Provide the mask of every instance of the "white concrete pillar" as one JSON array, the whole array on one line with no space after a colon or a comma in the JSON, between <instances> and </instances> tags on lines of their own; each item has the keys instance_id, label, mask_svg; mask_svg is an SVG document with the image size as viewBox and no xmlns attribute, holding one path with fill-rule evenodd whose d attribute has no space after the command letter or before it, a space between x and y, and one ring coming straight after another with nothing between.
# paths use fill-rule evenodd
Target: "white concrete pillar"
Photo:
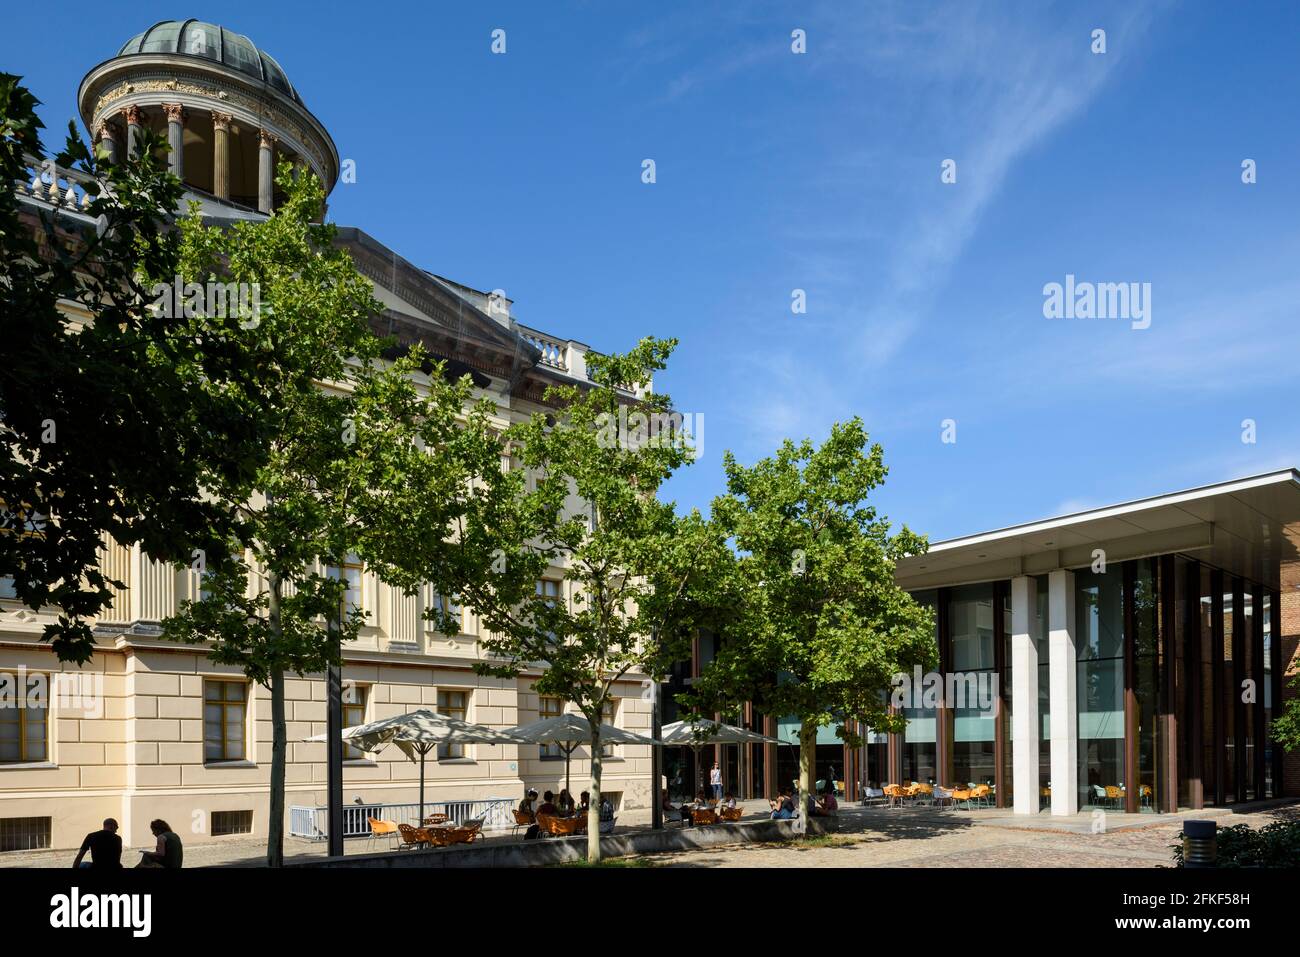
<instances>
[{"instance_id":1,"label":"white concrete pillar","mask_svg":"<svg viewBox=\"0 0 1300 957\"><path fill-rule=\"evenodd\" d=\"M1075 593L1074 572L1058 568L1049 574L1049 671L1051 767L1051 813L1055 816L1074 815L1078 810L1078 759L1075 618Z\"/></svg>"},{"instance_id":2,"label":"white concrete pillar","mask_svg":"<svg viewBox=\"0 0 1300 957\"><path fill-rule=\"evenodd\" d=\"M1033 625L1036 608L1036 582L1032 577L1020 576L1011 580L1012 622L1011 648L1012 702L1011 730L1013 769L1012 780L1013 810L1014 814L1038 814L1040 809L1039 732L1038 688L1039 660Z\"/></svg>"}]
</instances>

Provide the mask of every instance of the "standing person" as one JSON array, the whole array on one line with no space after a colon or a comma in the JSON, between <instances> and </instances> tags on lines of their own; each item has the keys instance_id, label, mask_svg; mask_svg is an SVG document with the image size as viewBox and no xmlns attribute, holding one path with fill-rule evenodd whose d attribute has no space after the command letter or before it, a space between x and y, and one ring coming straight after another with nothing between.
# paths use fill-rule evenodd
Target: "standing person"
<instances>
[{"instance_id":1,"label":"standing person","mask_svg":"<svg viewBox=\"0 0 1300 957\"><path fill-rule=\"evenodd\" d=\"M182 867L183 857L183 846L180 838L164 820L156 819L150 823L151 831L157 839L156 851L143 851L141 860L137 867L146 868L157 868L178 869Z\"/></svg>"},{"instance_id":2,"label":"standing person","mask_svg":"<svg viewBox=\"0 0 1300 957\"><path fill-rule=\"evenodd\" d=\"M85 838L74 861L74 868L109 869L121 869L122 838L117 834L118 824L115 819L109 818L104 820L102 829L88 834ZM88 863L83 863L83 859L89 850L92 860Z\"/></svg>"},{"instance_id":3,"label":"standing person","mask_svg":"<svg viewBox=\"0 0 1300 957\"><path fill-rule=\"evenodd\" d=\"M710 772L710 783L712 788L714 801L721 800L723 787L722 774L719 764L715 761Z\"/></svg>"}]
</instances>

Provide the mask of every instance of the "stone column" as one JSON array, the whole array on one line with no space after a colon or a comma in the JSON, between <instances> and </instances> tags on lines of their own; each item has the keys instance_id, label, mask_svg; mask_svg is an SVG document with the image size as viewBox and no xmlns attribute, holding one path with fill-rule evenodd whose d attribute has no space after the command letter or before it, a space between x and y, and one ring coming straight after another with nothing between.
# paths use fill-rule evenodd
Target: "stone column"
<instances>
[{"instance_id":1,"label":"stone column","mask_svg":"<svg viewBox=\"0 0 1300 957\"><path fill-rule=\"evenodd\" d=\"M1074 815L1078 810L1077 657L1075 635L1075 585L1073 571L1058 569L1049 573L1049 683L1051 726L1051 813L1055 816Z\"/></svg>"},{"instance_id":2,"label":"stone column","mask_svg":"<svg viewBox=\"0 0 1300 957\"><path fill-rule=\"evenodd\" d=\"M258 207L259 211L268 214L272 211L274 179L273 151L275 137L265 129L260 129L259 134L259 160L258 164L259 176Z\"/></svg>"},{"instance_id":3,"label":"stone column","mask_svg":"<svg viewBox=\"0 0 1300 957\"><path fill-rule=\"evenodd\" d=\"M109 164L115 164L119 161L119 157L116 131L109 122L101 122L98 127L97 134L99 140L108 152L108 160Z\"/></svg>"},{"instance_id":4,"label":"stone column","mask_svg":"<svg viewBox=\"0 0 1300 957\"><path fill-rule=\"evenodd\" d=\"M1012 620L1011 646L1012 704L1011 726L1013 771L1012 776L1013 812L1018 815L1040 813L1039 731L1040 723L1038 696L1039 658L1033 624L1036 611L1036 581L1028 576L1019 576L1011 580Z\"/></svg>"},{"instance_id":5,"label":"stone column","mask_svg":"<svg viewBox=\"0 0 1300 957\"><path fill-rule=\"evenodd\" d=\"M218 199L229 200L230 196L229 163L229 148L228 139L232 116L226 113L212 112L214 135L213 178L213 193Z\"/></svg>"},{"instance_id":6,"label":"stone column","mask_svg":"<svg viewBox=\"0 0 1300 957\"><path fill-rule=\"evenodd\" d=\"M168 121L169 159L170 172L182 181L184 177L183 164L183 127L185 112L181 104L165 104L162 105Z\"/></svg>"},{"instance_id":7,"label":"stone column","mask_svg":"<svg viewBox=\"0 0 1300 957\"><path fill-rule=\"evenodd\" d=\"M127 155L134 158L138 152L142 112L138 106L131 105L122 111L127 123Z\"/></svg>"}]
</instances>

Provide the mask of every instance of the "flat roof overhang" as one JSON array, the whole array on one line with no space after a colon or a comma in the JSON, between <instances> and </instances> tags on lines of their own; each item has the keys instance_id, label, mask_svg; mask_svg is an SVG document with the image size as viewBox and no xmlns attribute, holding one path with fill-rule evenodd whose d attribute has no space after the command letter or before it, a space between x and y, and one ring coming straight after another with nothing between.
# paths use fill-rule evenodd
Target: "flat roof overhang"
<instances>
[{"instance_id":1,"label":"flat roof overhang","mask_svg":"<svg viewBox=\"0 0 1300 957\"><path fill-rule=\"evenodd\" d=\"M1250 579L1272 589L1300 585L1300 470L1289 469L934 543L926 555L906 558L898 563L895 580L904 588L914 590L1042 574L1060 568L1080 569L1092 565L1096 548L1104 550L1107 563L1179 552L1230 573Z\"/></svg>"}]
</instances>

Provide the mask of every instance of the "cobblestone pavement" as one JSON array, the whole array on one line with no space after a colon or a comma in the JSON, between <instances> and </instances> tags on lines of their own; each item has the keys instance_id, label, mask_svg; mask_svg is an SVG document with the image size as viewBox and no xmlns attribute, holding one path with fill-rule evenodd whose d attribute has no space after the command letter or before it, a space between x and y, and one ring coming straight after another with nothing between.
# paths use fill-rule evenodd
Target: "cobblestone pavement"
<instances>
[{"instance_id":1,"label":"cobblestone pavement","mask_svg":"<svg viewBox=\"0 0 1300 957\"><path fill-rule=\"evenodd\" d=\"M1045 815L1017 824L1002 811L937 812L920 809L864 808L845 806L839 832L806 842L735 845L646 856L648 862L661 867L734 867L777 868L800 867L1158 867L1172 864L1171 849L1181 828L1181 817L1149 815L1151 823L1130 815L1111 815L1115 828L1104 833L1091 834L1092 820L1088 815L1056 821ZM259 839L238 839L206 844L189 844L185 849L185 867L260 865L265 859L265 843ZM1256 827L1284 817L1300 817L1300 803L1279 808L1238 814L1211 811L1186 814L1182 817L1214 817L1222 828L1243 823ZM8 852L0 857L0 867L69 867L76 850ZM286 837L285 856L288 861L324 856L324 843ZM360 838L346 841L346 854L357 854L385 848ZM620 821L633 828L648 826L648 811L620 814ZM746 802L747 820L765 816L766 802ZM123 864L133 866L139 855L128 847L123 853ZM509 831L489 839L516 840Z\"/></svg>"},{"instance_id":2,"label":"cobblestone pavement","mask_svg":"<svg viewBox=\"0 0 1300 957\"><path fill-rule=\"evenodd\" d=\"M1182 822L1169 820L1097 834L1053 830L1036 822L1034 827L1016 827L945 815L906 818L882 808L855 812L838 833L802 843L742 845L654 855L651 859L657 867L731 867L778 868L801 867L1067 867L1152 868L1172 865L1170 845L1176 843ZM1221 828L1243 823L1258 827L1280 818L1300 816L1300 807L1293 805L1273 810L1216 816Z\"/></svg>"}]
</instances>

